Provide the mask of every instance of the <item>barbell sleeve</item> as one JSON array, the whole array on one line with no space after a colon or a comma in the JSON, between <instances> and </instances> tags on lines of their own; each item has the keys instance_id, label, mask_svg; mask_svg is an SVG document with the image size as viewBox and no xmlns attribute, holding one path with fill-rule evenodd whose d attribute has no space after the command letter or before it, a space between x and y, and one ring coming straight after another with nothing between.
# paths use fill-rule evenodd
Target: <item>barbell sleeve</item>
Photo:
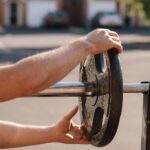
<instances>
[{"instance_id":1,"label":"barbell sleeve","mask_svg":"<svg viewBox=\"0 0 150 150\"><path fill-rule=\"evenodd\" d=\"M94 92L95 94L97 91L97 87L95 83L93 82L60 82L56 84L48 89L45 90L41 92L34 95L32 96L35 97L71 97L88 96L94 96ZM123 93L144 93L149 91L149 84L147 83L126 83L124 84L123 85Z\"/></svg>"},{"instance_id":2,"label":"barbell sleeve","mask_svg":"<svg viewBox=\"0 0 150 150\"><path fill-rule=\"evenodd\" d=\"M126 93L144 93L149 91L149 83L126 83L124 84L123 85L123 92Z\"/></svg>"}]
</instances>

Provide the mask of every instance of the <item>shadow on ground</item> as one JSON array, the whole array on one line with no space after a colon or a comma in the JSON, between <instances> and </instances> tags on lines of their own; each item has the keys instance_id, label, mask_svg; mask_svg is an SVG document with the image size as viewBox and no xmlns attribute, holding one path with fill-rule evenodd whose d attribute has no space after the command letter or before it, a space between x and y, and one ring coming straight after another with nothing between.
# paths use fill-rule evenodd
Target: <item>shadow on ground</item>
<instances>
[{"instance_id":1,"label":"shadow on ground","mask_svg":"<svg viewBox=\"0 0 150 150\"><path fill-rule=\"evenodd\" d=\"M10 34L14 35L29 34L49 34L53 33L57 34L64 33L83 34L86 34L95 29L93 29L85 27L81 28L77 27L71 27L67 29L59 28L30 28L24 27L18 28L14 27L10 27L8 28L0 28L0 35L5 35ZM150 35L150 27L143 27L139 28L127 27L118 28L114 27L116 28L107 27L111 30L118 32L120 34L135 34L139 35L148 36Z\"/></svg>"},{"instance_id":2,"label":"shadow on ground","mask_svg":"<svg viewBox=\"0 0 150 150\"><path fill-rule=\"evenodd\" d=\"M38 48L35 49L31 48L33 49L29 48L25 49L21 48L23 49L10 49L12 50L8 49L4 50L0 50L0 63L9 63L7 62L12 63L14 63L21 59L25 58L26 57L31 56L38 53L44 52L51 49L55 49L53 48L40 48L36 49Z\"/></svg>"},{"instance_id":3,"label":"shadow on ground","mask_svg":"<svg viewBox=\"0 0 150 150\"><path fill-rule=\"evenodd\" d=\"M39 53L47 51L51 49L51 50L57 48L55 47L51 47L49 48L37 48L39 49L35 48L36 49L32 48L27 48L11 49L6 49L4 50L0 49L0 63L5 63L9 62L10 63L14 63L23 58ZM123 43L124 50L127 51L131 51L135 50L133 51L140 50L150 50L150 42L137 42L133 43Z\"/></svg>"},{"instance_id":4,"label":"shadow on ground","mask_svg":"<svg viewBox=\"0 0 150 150\"><path fill-rule=\"evenodd\" d=\"M127 51L136 50L150 50L150 42L135 42L131 43L123 43L124 50L129 50Z\"/></svg>"},{"instance_id":5,"label":"shadow on ground","mask_svg":"<svg viewBox=\"0 0 150 150\"><path fill-rule=\"evenodd\" d=\"M38 48L22 48L24 47L17 49L0 49L0 63L5 63L10 62L8 63L13 63L23 58L39 53L52 49L56 48L57 46L55 47L50 47L42 48L44 47ZM90 32L90 30L78 29L59 30L57 29L35 29L17 28L12 28L4 29L0 28L0 35L5 35L10 34L14 35L35 34L49 34L54 33L58 34L63 33L69 33L80 34L88 32ZM150 42L141 42L137 41L139 42L126 43L124 42L123 44L124 50L128 51L145 50L150 50ZM125 34L129 35L132 34L146 36L150 36L150 28L132 29L134 28L125 28L121 29L111 29L116 31L120 34Z\"/></svg>"}]
</instances>

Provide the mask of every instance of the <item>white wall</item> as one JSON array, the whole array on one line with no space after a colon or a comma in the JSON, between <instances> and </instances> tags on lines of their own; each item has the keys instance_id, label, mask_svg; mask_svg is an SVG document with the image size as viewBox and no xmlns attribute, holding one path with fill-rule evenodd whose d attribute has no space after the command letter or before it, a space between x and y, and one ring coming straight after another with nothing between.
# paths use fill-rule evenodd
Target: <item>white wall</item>
<instances>
[{"instance_id":1,"label":"white wall","mask_svg":"<svg viewBox=\"0 0 150 150\"><path fill-rule=\"evenodd\" d=\"M109 12L116 11L117 7L116 9L116 1L114 0L107 1L109 0L105 1L107 0L88 0L87 16L87 19L90 20L91 20L94 15L99 12Z\"/></svg>"},{"instance_id":2,"label":"white wall","mask_svg":"<svg viewBox=\"0 0 150 150\"><path fill-rule=\"evenodd\" d=\"M48 12L55 11L57 10L57 4L56 0L40 0L42 1L38 0L29 0L27 4L27 26L30 27L40 27L42 25L44 17L46 16Z\"/></svg>"}]
</instances>

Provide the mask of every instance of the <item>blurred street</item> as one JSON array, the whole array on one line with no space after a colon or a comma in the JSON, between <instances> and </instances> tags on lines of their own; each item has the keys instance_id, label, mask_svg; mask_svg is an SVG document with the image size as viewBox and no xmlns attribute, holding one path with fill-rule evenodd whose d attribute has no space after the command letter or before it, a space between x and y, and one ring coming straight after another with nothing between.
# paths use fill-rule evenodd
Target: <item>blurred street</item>
<instances>
[{"instance_id":1,"label":"blurred street","mask_svg":"<svg viewBox=\"0 0 150 150\"><path fill-rule=\"evenodd\" d=\"M14 63L22 58L47 50L56 48L72 40L74 40L86 34L86 30L85 32L79 31L74 32L73 30L69 31L54 32L48 31L41 31L27 32L23 30L19 30L15 32L11 31L0 31L0 64L2 65L12 63ZM53 124L69 111L73 106L78 104L77 98L23 98L21 99L16 99L16 100L0 104L0 119L10 121L26 124L41 125ZM123 74L124 82L133 82L150 81L150 29L132 30L128 30L117 30L120 36L124 47L124 53L120 55L120 60L122 68ZM124 99L123 110L118 131L115 138L110 145L99 149L104 150L141 150L141 142L142 108L142 94L125 94ZM82 146L84 145L67 145L54 143L52 144L47 144L38 146L21 148L15 149L13 150L95 150L99 148L97 148L90 145ZM63 81L78 81L78 72L79 66L73 70ZM80 123L79 119L79 115L77 115L74 120L78 123Z\"/></svg>"}]
</instances>

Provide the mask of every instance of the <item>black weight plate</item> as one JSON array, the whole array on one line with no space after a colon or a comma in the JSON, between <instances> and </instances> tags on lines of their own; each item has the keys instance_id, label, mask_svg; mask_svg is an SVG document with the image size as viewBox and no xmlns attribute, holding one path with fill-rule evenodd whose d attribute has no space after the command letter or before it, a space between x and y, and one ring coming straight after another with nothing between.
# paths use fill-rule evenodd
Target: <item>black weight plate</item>
<instances>
[{"instance_id":1,"label":"black weight plate","mask_svg":"<svg viewBox=\"0 0 150 150\"><path fill-rule=\"evenodd\" d=\"M109 50L111 51L93 56L89 56L81 63L80 70L80 79L78 79L82 82L94 82L97 87L97 92L91 97L81 96L79 99L79 106L81 123L86 136L91 143L92 145L100 147L105 146L111 142L115 135L117 130L120 118L122 107L123 92L122 75L120 65L118 58L118 55L116 50Z\"/></svg>"}]
</instances>

